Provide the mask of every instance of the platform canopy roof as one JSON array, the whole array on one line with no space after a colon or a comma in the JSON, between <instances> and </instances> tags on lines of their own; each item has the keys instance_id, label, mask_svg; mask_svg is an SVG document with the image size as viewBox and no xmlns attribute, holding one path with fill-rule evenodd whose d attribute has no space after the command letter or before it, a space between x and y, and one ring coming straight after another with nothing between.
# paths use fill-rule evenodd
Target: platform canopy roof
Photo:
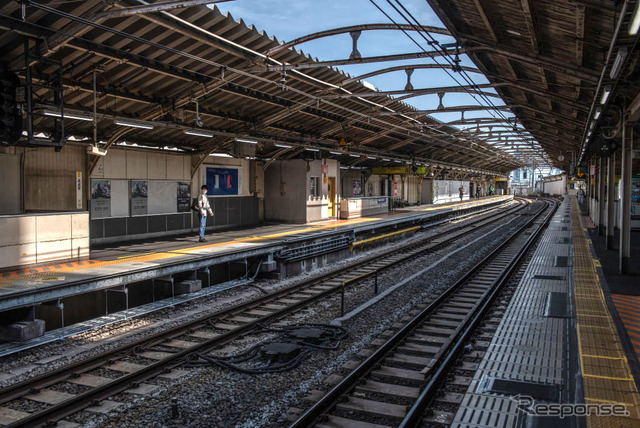
<instances>
[{"instance_id":1,"label":"platform canopy roof","mask_svg":"<svg viewBox=\"0 0 640 428\"><path fill-rule=\"evenodd\" d=\"M321 62L223 13L203 0L145 2L133 0L109 1L51 2L43 1L9 1L0 6L0 47L3 62L33 89L33 141L20 140L19 144L43 144L58 136L60 110L64 110L64 134L87 142L104 141L108 150L114 143L182 151L194 154L194 169L213 151L268 161L274 159L335 157L350 167L401 163L488 174L504 174L534 159L566 168L570 151L578 152L583 148L589 121L595 113L594 101L605 88L602 76L614 60L606 57L612 45L629 47L622 74L612 81L613 98L633 96L633 90L622 91L617 83L629 78L630 60L635 57L635 38L616 39L616 22L631 19L631 11L621 13L621 2L630 10L636 2L584 1L428 0L448 29L411 28L419 32L450 32L460 46L438 46L446 57L466 53L489 78L488 89L496 91L508 105L497 108L515 113L520 123L501 123L501 135L473 132L455 123L443 123L407 104L399 94L381 92L333 67L365 60L356 56L344 62ZM410 87L398 92L412 95ZM471 89L482 94L485 88L476 87ZM555 160L563 152L565 163ZM478 107L458 107L461 112Z\"/></svg>"},{"instance_id":2,"label":"platform canopy roof","mask_svg":"<svg viewBox=\"0 0 640 428\"><path fill-rule=\"evenodd\" d=\"M92 143L95 104L97 141L104 141L108 150L114 143L186 151L203 160L210 152L225 152L235 156L272 159L333 157L350 166L397 165L401 163L491 174L503 174L521 165L520 160L480 139L460 136L457 129L428 116L414 117L415 108L386 94L357 97L348 95L357 92L372 92L372 88L333 67L324 66L298 70L281 70L283 64L309 64L318 60L292 47L267 57L265 53L281 45L278 40L204 4L202 0L160 2L145 6L143 2L90 0L79 2L4 2L0 9L0 48L2 59L25 82L29 78L33 82L34 141L22 139L19 144L46 143L54 131L59 109L64 108L66 135Z\"/></svg>"},{"instance_id":3,"label":"platform canopy roof","mask_svg":"<svg viewBox=\"0 0 640 428\"><path fill-rule=\"evenodd\" d=\"M602 146L617 141L619 146L622 112L638 111L640 84L640 70L637 45L639 36L637 28L640 13L638 0L427 0L435 12L477 66L486 76L521 123L540 145L555 166L568 171L572 156L577 163L589 152L599 154Z\"/></svg>"}]
</instances>

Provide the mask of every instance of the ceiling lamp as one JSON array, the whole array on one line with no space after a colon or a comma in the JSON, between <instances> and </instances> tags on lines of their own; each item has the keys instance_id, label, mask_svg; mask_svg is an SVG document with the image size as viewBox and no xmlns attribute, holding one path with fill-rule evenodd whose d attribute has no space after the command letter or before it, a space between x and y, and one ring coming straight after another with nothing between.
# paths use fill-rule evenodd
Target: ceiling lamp
<instances>
[{"instance_id":1,"label":"ceiling lamp","mask_svg":"<svg viewBox=\"0 0 640 428\"><path fill-rule=\"evenodd\" d=\"M604 105L607 101L611 93L612 88L611 85L606 85L603 90L602 98L601 99L600 104Z\"/></svg>"},{"instance_id":2,"label":"ceiling lamp","mask_svg":"<svg viewBox=\"0 0 640 428\"><path fill-rule=\"evenodd\" d=\"M44 109L43 114L46 116L62 118L67 119L73 119L87 121L92 121L94 118L90 115L81 113L75 113L64 111L66 112L62 113L58 110L48 109Z\"/></svg>"},{"instance_id":3,"label":"ceiling lamp","mask_svg":"<svg viewBox=\"0 0 640 428\"><path fill-rule=\"evenodd\" d=\"M235 141L248 144L258 144L258 141L256 140L246 138L242 137L237 137L236 136Z\"/></svg>"},{"instance_id":4,"label":"ceiling lamp","mask_svg":"<svg viewBox=\"0 0 640 428\"><path fill-rule=\"evenodd\" d=\"M194 130L184 130L184 133L187 135L197 136L211 138L215 134L202 130L198 130L192 129Z\"/></svg>"},{"instance_id":5,"label":"ceiling lamp","mask_svg":"<svg viewBox=\"0 0 640 428\"><path fill-rule=\"evenodd\" d=\"M627 56L628 52L627 47L622 47L618 49L615 60L610 72L610 79L616 79L619 75L623 64Z\"/></svg>"},{"instance_id":6,"label":"ceiling lamp","mask_svg":"<svg viewBox=\"0 0 640 428\"><path fill-rule=\"evenodd\" d=\"M597 107L595 111L594 118L596 120L598 119L601 114L602 110L602 108L601 107Z\"/></svg>"},{"instance_id":7,"label":"ceiling lamp","mask_svg":"<svg viewBox=\"0 0 640 428\"><path fill-rule=\"evenodd\" d=\"M629 28L629 35L633 36L637 35L640 29L640 3L639 1L636 5L635 11L631 22Z\"/></svg>"},{"instance_id":8,"label":"ceiling lamp","mask_svg":"<svg viewBox=\"0 0 640 428\"><path fill-rule=\"evenodd\" d=\"M130 127L144 129L148 129L150 130L154 128L154 126L150 124L142 122L128 120L126 119L120 119L116 118L113 122L117 125Z\"/></svg>"},{"instance_id":9,"label":"ceiling lamp","mask_svg":"<svg viewBox=\"0 0 640 428\"><path fill-rule=\"evenodd\" d=\"M293 146L281 143L275 143L276 148L277 147L284 148L292 148Z\"/></svg>"}]
</instances>

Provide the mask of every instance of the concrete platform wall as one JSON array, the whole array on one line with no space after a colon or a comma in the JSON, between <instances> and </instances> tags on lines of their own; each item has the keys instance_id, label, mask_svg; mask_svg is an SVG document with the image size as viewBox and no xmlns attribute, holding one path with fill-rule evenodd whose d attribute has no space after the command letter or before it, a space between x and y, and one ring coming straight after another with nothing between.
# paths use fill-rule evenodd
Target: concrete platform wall
<instances>
[{"instance_id":1,"label":"concrete platform wall","mask_svg":"<svg viewBox=\"0 0 640 428\"><path fill-rule=\"evenodd\" d=\"M436 204L460 201L459 190L458 190L461 184L464 190L463 199L461 200L469 200L470 198L469 191L470 183L469 181L449 180L432 180L432 189L433 199L432 203Z\"/></svg>"},{"instance_id":2,"label":"concrete platform wall","mask_svg":"<svg viewBox=\"0 0 640 428\"><path fill-rule=\"evenodd\" d=\"M89 255L89 216L87 212L77 213L44 214L9 216L0 216L0 268L23 266L31 264L69 260L79 260L86 259Z\"/></svg>"},{"instance_id":3,"label":"concrete platform wall","mask_svg":"<svg viewBox=\"0 0 640 428\"><path fill-rule=\"evenodd\" d=\"M94 215L91 220L91 243L100 244L196 232L199 224L197 215L187 207L179 205L176 194L179 183L186 183L190 185L190 198L187 205L198 195L201 185L207 182L207 168L222 168L236 171L238 181L233 184L238 194L222 195L209 195L209 201L214 213L213 218L207 218L207 232L234 227L255 225L260 222L260 199L253 195L260 195L264 186L262 168L251 168L251 160L210 156L205 160L191 179L192 157L187 155L167 153L157 153L132 149L116 149L100 160L92 179L108 179L111 185L111 212L109 216L98 218ZM131 180L142 180L148 185L147 211L137 215L131 206L132 201L129 189ZM165 200L158 200L158 195L152 192L164 189ZM167 199L171 199L167 205Z\"/></svg>"}]
</instances>

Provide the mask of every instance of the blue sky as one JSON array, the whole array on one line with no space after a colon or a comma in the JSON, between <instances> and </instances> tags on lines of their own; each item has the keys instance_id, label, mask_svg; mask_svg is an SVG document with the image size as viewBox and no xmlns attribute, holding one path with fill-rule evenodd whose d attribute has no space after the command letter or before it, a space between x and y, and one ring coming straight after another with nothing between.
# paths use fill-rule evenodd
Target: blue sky
<instances>
[{"instance_id":1,"label":"blue sky","mask_svg":"<svg viewBox=\"0 0 640 428\"><path fill-rule=\"evenodd\" d=\"M314 32L358 24L390 23L389 19L369 0L237 0L216 5L223 12L229 11L235 19L243 19L246 25L254 25L260 31L264 30L270 36L276 36L279 41L287 41ZM365 31L358 40L358 49L363 57L393 54L419 52L420 48L400 31ZM321 60L347 59L351 53L352 41L348 33L300 44L299 49ZM453 86L457 83L442 70L415 70L411 79L414 88ZM402 3L422 25L444 27L425 0L403 0ZM396 90L404 88L406 81L405 71L400 71L367 79L371 83L381 90ZM385 63L342 66L342 70L354 76L378 69L390 67L401 63L385 62ZM427 95L406 100L419 109L435 109L439 103L437 95ZM447 94L444 98L444 106L467 105L477 105L477 101L466 94ZM407 23L383 0L373 0L399 23ZM442 121L456 120L461 116L458 112L432 115ZM489 117L489 112L467 112L464 117ZM468 74L477 83L486 83L484 76L476 74ZM411 33L427 51L432 49L415 33ZM436 36L443 43L453 42L452 37ZM402 63L429 63L432 59L421 59ZM468 58L463 57L463 65L474 66ZM504 105L500 99L494 99L495 105Z\"/></svg>"}]
</instances>

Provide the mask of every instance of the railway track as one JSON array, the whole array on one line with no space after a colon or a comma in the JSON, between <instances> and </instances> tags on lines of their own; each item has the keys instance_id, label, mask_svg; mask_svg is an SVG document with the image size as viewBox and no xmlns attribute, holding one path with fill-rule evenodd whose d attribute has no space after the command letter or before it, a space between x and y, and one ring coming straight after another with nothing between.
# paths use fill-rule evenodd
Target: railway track
<instances>
[{"instance_id":1,"label":"railway track","mask_svg":"<svg viewBox=\"0 0 640 428\"><path fill-rule=\"evenodd\" d=\"M284 289L260 298L199 319L148 338L36 377L0 390L0 407L11 410L11 402L18 400L28 400L40 403L39 408L32 413L16 411L10 412L14 421L8 426L43 426L59 420L124 391L139 387L145 380L173 373L190 360L191 356L208 352L262 325L271 323L341 290L343 284L356 278L363 280L382 270L391 268L403 262L439 249L484 226L499 223L500 219L528 212L531 206L522 202L497 215L491 214L473 220L417 244L408 245L401 251L394 249L308 282ZM79 385L86 390L77 394L65 393L63 386L69 384ZM103 376L105 370L112 374L107 377Z\"/></svg>"},{"instance_id":2,"label":"railway track","mask_svg":"<svg viewBox=\"0 0 640 428\"><path fill-rule=\"evenodd\" d=\"M396 426L407 427L437 425L446 425L452 420L454 413L428 411L434 400L453 406L459 405L463 395L438 390L446 378L455 383L451 370L503 286L508 280L553 214L557 205L550 202L507 240L443 293L416 310L417 314L403 325L387 332L372 344L377 349L365 351L366 357L362 362L355 361L348 365L354 369L326 393L316 391L307 399L314 403L290 427L295 428L315 425L321 427L357 427ZM461 368L475 372L473 363L467 364Z\"/></svg>"}]
</instances>

